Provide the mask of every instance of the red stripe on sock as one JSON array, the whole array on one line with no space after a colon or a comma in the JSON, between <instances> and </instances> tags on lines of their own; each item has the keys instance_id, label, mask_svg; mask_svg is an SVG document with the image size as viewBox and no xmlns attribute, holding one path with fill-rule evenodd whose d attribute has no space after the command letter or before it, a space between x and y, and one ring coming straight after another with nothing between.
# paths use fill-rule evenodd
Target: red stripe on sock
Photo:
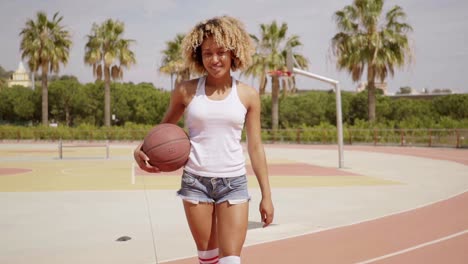
<instances>
[{"instance_id":1,"label":"red stripe on sock","mask_svg":"<svg viewBox=\"0 0 468 264\"><path fill-rule=\"evenodd\" d=\"M208 261L212 261L218 259L218 256L217 256L210 258L205 258L207 259L201 258L199 256L199 260L202 261L206 261L204 262Z\"/></svg>"}]
</instances>

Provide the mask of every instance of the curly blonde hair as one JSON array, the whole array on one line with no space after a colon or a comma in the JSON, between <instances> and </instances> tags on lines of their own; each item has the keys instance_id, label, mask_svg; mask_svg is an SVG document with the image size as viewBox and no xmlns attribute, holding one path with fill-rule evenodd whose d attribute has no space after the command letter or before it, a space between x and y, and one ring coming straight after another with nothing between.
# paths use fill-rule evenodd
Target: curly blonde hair
<instances>
[{"instance_id":1,"label":"curly blonde hair","mask_svg":"<svg viewBox=\"0 0 468 264\"><path fill-rule=\"evenodd\" d=\"M197 24L185 37L182 43L182 47L186 65L194 71L200 74L205 74L206 71L203 65L201 51L201 46L205 38L212 36L218 45L232 52L233 56L233 60L231 66L231 70L233 71L246 69L252 61L252 56L254 52L254 45L249 35L244 28L244 25L238 20L232 17L226 16L222 16L203 21Z\"/></svg>"}]
</instances>

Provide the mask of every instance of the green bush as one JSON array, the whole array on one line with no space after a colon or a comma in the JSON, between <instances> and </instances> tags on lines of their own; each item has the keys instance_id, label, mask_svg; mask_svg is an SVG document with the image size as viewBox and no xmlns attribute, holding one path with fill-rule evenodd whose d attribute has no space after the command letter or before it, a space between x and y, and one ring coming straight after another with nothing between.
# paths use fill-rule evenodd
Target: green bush
<instances>
[{"instance_id":1,"label":"green bush","mask_svg":"<svg viewBox=\"0 0 468 264\"><path fill-rule=\"evenodd\" d=\"M144 137L152 127L148 125L141 125L131 124L127 126L121 127L116 126L108 128L106 127L95 127L95 126L84 123L76 127L59 126L57 127L32 126L30 127L22 126L0 125L0 140L49 140L54 141L62 139L63 140L84 140L88 141L99 140L125 141L130 140L142 140Z\"/></svg>"}]
</instances>

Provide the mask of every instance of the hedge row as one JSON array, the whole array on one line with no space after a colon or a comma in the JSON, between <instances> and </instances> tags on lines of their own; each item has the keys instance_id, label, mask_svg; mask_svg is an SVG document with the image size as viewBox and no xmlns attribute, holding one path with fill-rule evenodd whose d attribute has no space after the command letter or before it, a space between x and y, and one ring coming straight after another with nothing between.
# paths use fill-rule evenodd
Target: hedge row
<instances>
[{"instance_id":1,"label":"hedge row","mask_svg":"<svg viewBox=\"0 0 468 264\"><path fill-rule=\"evenodd\" d=\"M468 129L396 129L345 127L343 131L343 139L345 144L401 145L406 146L410 145L464 147L468 147ZM120 127L116 126L108 128L104 127L80 126L75 128L63 126L55 127L29 127L4 125L0 127L0 140L32 140L36 141L45 140L57 141L58 140L73 140L96 141L102 140L119 141L137 141L142 140L151 127L143 125L128 125L124 127ZM282 129L275 131L266 129L262 130L262 138L264 142L304 143L307 144L337 144L337 132L336 128L326 123L323 123L315 127L305 127L294 129ZM243 134L242 141L247 137Z\"/></svg>"},{"instance_id":2,"label":"hedge row","mask_svg":"<svg viewBox=\"0 0 468 264\"><path fill-rule=\"evenodd\" d=\"M5 140L54 140L85 140L89 141L100 140L125 141L141 140L151 128L151 126L147 126L141 125L133 127L120 127L116 126L112 127L106 127L80 126L75 128L73 127L60 126L56 127L45 127L41 126L33 127L2 125L0 128L0 139Z\"/></svg>"}]
</instances>

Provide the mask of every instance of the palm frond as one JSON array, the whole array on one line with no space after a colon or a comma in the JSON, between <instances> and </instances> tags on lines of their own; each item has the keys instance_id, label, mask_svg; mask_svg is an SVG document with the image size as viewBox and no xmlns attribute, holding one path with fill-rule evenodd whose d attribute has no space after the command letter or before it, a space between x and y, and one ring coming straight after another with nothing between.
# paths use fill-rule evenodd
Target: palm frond
<instances>
[{"instance_id":1,"label":"palm frond","mask_svg":"<svg viewBox=\"0 0 468 264\"><path fill-rule=\"evenodd\" d=\"M182 53L182 42L185 36L184 34L177 34L173 40L166 42L166 49L162 51L163 56L161 61L161 65L159 69L159 72L169 75L176 75L176 79L179 81L190 77L190 69L185 65L184 60Z\"/></svg>"},{"instance_id":2,"label":"palm frond","mask_svg":"<svg viewBox=\"0 0 468 264\"><path fill-rule=\"evenodd\" d=\"M85 49L84 62L90 66L98 65L95 71L93 67L93 73L99 73L95 75L98 79L102 78L102 74L105 69L110 69L110 72L108 72L113 79L121 79L123 76L123 71L122 67L129 67L137 62L136 61L134 52L130 49L130 45L136 41L129 39L124 39L122 35L123 35L125 28L124 23L117 20L107 19L102 24L92 23L91 33L87 37L88 41L85 45Z\"/></svg>"},{"instance_id":3,"label":"palm frond","mask_svg":"<svg viewBox=\"0 0 468 264\"><path fill-rule=\"evenodd\" d=\"M27 63L31 71L35 72L40 68L48 71L53 72L58 73L60 68L60 64L66 65L68 61L70 48L72 44L70 33L60 24L64 18L57 13L54 14L51 21L48 20L46 13L42 12L37 12L35 21L30 19L25 23L25 27L20 32L21 39L20 44L21 56L23 59L27 59Z\"/></svg>"}]
</instances>

